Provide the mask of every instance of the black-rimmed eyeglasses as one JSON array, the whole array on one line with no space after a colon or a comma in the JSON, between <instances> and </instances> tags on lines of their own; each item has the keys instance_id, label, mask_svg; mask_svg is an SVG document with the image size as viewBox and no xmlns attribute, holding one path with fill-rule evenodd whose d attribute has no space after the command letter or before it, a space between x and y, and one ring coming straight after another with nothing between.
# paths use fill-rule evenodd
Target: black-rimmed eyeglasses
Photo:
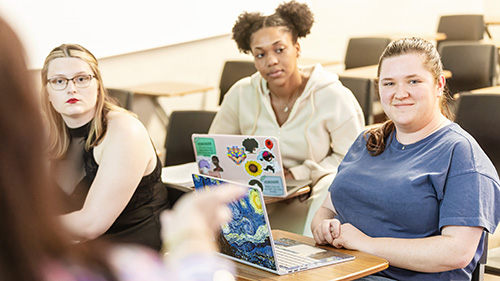
<instances>
[{"instance_id":1,"label":"black-rimmed eyeglasses","mask_svg":"<svg viewBox=\"0 0 500 281\"><path fill-rule=\"evenodd\" d=\"M65 90L70 80L73 81L74 85L79 88L85 88L89 86L91 82L91 80L96 76L92 75L79 75L72 78L57 77L55 78L48 79L48 82L53 90Z\"/></svg>"}]
</instances>

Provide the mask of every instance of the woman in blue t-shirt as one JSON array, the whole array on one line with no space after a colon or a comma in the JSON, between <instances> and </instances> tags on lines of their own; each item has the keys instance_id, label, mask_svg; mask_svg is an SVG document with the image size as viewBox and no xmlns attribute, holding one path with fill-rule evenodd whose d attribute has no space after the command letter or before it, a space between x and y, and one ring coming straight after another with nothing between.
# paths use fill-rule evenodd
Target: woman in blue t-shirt
<instances>
[{"instance_id":1,"label":"woman in blue t-shirt","mask_svg":"<svg viewBox=\"0 0 500 281\"><path fill-rule=\"evenodd\" d=\"M486 231L493 233L500 219L500 210L497 206L500 196L499 178L493 165L474 139L458 125L452 122L453 116L447 106L446 84L439 55L432 43L418 38L407 38L392 42L381 56L378 71L378 88L382 105L389 121L360 135L350 149L339 168L338 173L329 190L329 195L314 217L311 227L315 239L319 243L363 251L387 259L390 265L388 269L377 274L387 278L401 280L468 280L482 253Z\"/></svg>"}]
</instances>

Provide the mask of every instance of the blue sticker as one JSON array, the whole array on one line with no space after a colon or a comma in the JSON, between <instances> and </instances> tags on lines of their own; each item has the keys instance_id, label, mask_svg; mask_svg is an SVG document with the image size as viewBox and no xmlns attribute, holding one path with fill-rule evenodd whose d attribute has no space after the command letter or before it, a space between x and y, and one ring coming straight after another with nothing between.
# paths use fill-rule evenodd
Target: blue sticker
<instances>
[{"instance_id":1,"label":"blue sticker","mask_svg":"<svg viewBox=\"0 0 500 281\"><path fill-rule=\"evenodd\" d=\"M264 194L270 196L280 196L284 195L284 185L282 181L282 178L277 176L266 176L261 178L261 181L264 186Z\"/></svg>"}]
</instances>

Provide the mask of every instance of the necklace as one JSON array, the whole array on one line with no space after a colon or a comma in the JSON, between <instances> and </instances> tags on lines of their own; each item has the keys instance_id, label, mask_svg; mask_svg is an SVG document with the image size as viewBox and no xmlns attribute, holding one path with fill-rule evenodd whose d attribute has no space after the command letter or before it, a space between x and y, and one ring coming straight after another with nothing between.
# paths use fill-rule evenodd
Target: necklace
<instances>
[{"instance_id":1,"label":"necklace","mask_svg":"<svg viewBox=\"0 0 500 281\"><path fill-rule=\"evenodd\" d=\"M402 144L397 135L396 133L396 138L402 145L402 149L403 151L406 147L408 145L412 144L421 140L424 139L438 130L443 127L443 126L448 120L446 117L438 126L433 129L428 133L424 136L413 142L408 144Z\"/></svg>"},{"instance_id":2,"label":"necklace","mask_svg":"<svg viewBox=\"0 0 500 281\"><path fill-rule=\"evenodd\" d=\"M284 103L284 107L283 112L286 113L290 110L289 104L293 104L295 101L295 97L294 99L295 94L293 94L288 102L289 103L283 102ZM273 96L277 99L276 100L281 102L277 95L271 92L270 92L272 96Z\"/></svg>"},{"instance_id":3,"label":"necklace","mask_svg":"<svg viewBox=\"0 0 500 281\"><path fill-rule=\"evenodd\" d=\"M283 112L287 114L290 108L301 94L302 93L309 78L309 76L304 74L305 73L300 73L300 84L298 88L292 93L288 102L282 102L284 103L284 107ZM269 89L270 95L275 97L277 101L280 101L280 97L274 93L270 90ZM291 104L291 106L288 105Z\"/></svg>"}]
</instances>

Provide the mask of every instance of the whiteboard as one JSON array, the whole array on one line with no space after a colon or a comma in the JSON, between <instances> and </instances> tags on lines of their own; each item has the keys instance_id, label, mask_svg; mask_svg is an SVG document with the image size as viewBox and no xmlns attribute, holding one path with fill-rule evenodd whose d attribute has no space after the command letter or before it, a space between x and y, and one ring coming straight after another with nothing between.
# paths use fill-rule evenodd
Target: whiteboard
<instances>
[{"instance_id":1,"label":"whiteboard","mask_svg":"<svg viewBox=\"0 0 500 281\"><path fill-rule=\"evenodd\" d=\"M0 0L0 14L12 25L25 45L30 67L35 68L40 68L46 55L55 47L63 43L78 43L90 50L98 58L106 57L175 44L230 33L235 21L240 13L244 11L258 11L269 15L283 1L273 0L257 0L247 1L215 0L211 1L203 0L87 0L82 1L62 0Z\"/></svg>"}]
</instances>

